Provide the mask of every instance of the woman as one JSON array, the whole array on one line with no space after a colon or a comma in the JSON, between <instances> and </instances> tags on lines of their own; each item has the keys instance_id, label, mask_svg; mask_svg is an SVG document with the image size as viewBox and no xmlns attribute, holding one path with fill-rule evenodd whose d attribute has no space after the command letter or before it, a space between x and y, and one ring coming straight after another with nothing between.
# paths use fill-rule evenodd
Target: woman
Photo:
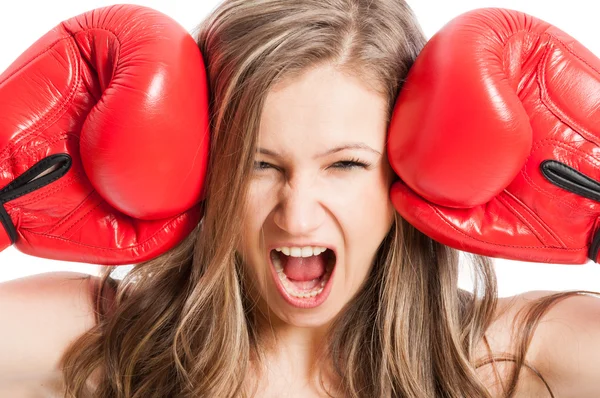
<instances>
[{"instance_id":1,"label":"woman","mask_svg":"<svg viewBox=\"0 0 600 398\"><path fill-rule=\"evenodd\" d=\"M493 268L486 257L472 256L479 297L457 288L458 252L428 238L402 219L394 210L388 195L394 176L385 153L387 128L394 103L406 74L426 40L408 6L401 0L360 1L356 0L233 0L222 3L199 27L197 41L206 62L211 89L212 138L204 214L201 224L176 248L155 259L136 265L120 283L111 278L109 267L100 280L63 282L61 300L91 290L97 317L91 326L90 312L83 309L87 325L79 324L75 341L63 338L56 348L60 350L65 389L71 397L277 397L446 397L549 396L552 387L565 395L572 380L563 368L580 360L576 354L561 366L552 359L570 351L578 341L566 335L561 348L548 343L562 331L558 326L543 326L539 321L551 315L572 320L572 308L598 311L589 298L571 293L550 295L533 293L508 301L498 300Z\"/></svg>"}]
</instances>

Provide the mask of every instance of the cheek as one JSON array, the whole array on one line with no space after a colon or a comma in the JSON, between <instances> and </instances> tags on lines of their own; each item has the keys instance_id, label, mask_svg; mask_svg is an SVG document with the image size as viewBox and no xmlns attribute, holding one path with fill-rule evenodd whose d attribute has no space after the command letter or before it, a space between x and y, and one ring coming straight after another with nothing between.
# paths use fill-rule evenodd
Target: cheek
<instances>
[{"instance_id":1,"label":"cheek","mask_svg":"<svg viewBox=\"0 0 600 398\"><path fill-rule=\"evenodd\" d=\"M251 183L248 193L247 198L242 214L241 225L241 236L240 247L243 257L248 260L252 252L251 250L254 245L258 235L257 233L259 229L259 220L257 212L255 211L259 209L256 197L257 198Z\"/></svg>"},{"instance_id":2,"label":"cheek","mask_svg":"<svg viewBox=\"0 0 600 398\"><path fill-rule=\"evenodd\" d=\"M379 169L362 178L354 181L345 188L343 194L338 191L337 195L344 200L345 214L346 212L345 220L351 231L356 232L353 235L361 237L375 237L382 239L387 232L393 220L393 215L394 209L389 196L391 181L386 170Z\"/></svg>"},{"instance_id":3,"label":"cheek","mask_svg":"<svg viewBox=\"0 0 600 398\"><path fill-rule=\"evenodd\" d=\"M250 182L247 198L247 201L245 205L241 222L242 233L240 247L242 253L247 260L253 263L257 256L262 258L262 254L260 251L263 246L262 238L266 220L269 216L270 209L272 209L273 193L270 185L260 180Z\"/></svg>"},{"instance_id":4,"label":"cheek","mask_svg":"<svg viewBox=\"0 0 600 398\"><path fill-rule=\"evenodd\" d=\"M244 210L243 223L245 232L254 231L255 234L260 231L269 212L269 205L272 200L272 193L269 184L262 181L258 180L251 182L249 187L246 204Z\"/></svg>"},{"instance_id":5,"label":"cheek","mask_svg":"<svg viewBox=\"0 0 600 398\"><path fill-rule=\"evenodd\" d=\"M341 221L344 231L347 257L345 261L348 265L348 273L355 275L351 278L360 284L366 277L374 260L378 248L388 232L394 220L394 209L389 196L389 191L391 180L385 170L380 170L377 175L371 173L369 177L360 183L353 184L345 190L345 213Z\"/></svg>"},{"instance_id":6,"label":"cheek","mask_svg":"<svg viewBox=\"0 0 600 398\"><path fill-rule=\"evenodd\" d=\"M265 268L262 264L263 262L261 249L263 246L261 240L266 215L262 213L266 208L263 198L265 197L258 185L251 181L249 188L247 199L242 215L241 226L241 238L237 250L242 255L242 266L246 275L246 282L251 289L261 289L264 281Z\"/></svg>"}]
</instances>

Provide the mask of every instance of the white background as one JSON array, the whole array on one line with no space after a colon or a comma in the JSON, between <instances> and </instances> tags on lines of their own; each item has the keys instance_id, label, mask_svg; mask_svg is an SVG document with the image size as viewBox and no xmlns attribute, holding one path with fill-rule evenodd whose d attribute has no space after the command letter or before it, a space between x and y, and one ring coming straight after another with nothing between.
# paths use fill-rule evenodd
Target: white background
<instances>
[{"instance_id":1,"label":"white background","mask_svg":"<svg viewBox=\"0 0 600 398\"><path fill-rule=\"evenodd\" d=\"M461 13L475 8L491 6L510 8L529 13L556 25L580 41L596 54L600 55L600 43L598 23L598 6L596 1L588 0L555 1L529 0L456 0L452 1L434 0L408 0L429 38L448 21ZM5 2L0 9L0 71L4 70L15 58L37 39L61 21L94 8L114 4L113 0L82 0L40 1L18 0L13 2ZM526 263L503 260L495 260L501 296L507 296L530 290L557 290L586 289L600 291L600 266L590 262L585 265L559 265ZM36 273L69 270L94 274L99 268L95 265L61 262L27 256L11 247L0 253L0 282ZM127 3L146 5L171 16L185 27L188 31L192 31L202 18L215 7L219 0L172 1L162 0L131 1ZM462 272L460 285L469 289L469 274Z\"/></svg>"}]
</instances>

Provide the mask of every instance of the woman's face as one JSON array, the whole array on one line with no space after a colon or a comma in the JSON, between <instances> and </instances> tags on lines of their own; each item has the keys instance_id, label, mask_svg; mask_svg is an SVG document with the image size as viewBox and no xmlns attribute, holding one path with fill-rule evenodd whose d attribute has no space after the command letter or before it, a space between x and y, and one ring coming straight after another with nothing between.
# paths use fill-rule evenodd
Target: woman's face
<instances>
[{"instance_id":1,"label":"woman's face","mask_svg":"<svg viewBox=\"0 0 600 398\"><path fill-rule=\"evenodd\" d=\"M386 101L384 96L371 90L359 80L339 72L328 65L311 70L277 87L268 94L262 116L248 205L244 212L241 251L253 291L258 294L260 307L268 310L286 324L304 327L318 327L329 323L357 292L369 274L378 247L391 227L394 210L388 195L393 176L385 151L386 133Z\"/></svg>"}]
</instances>

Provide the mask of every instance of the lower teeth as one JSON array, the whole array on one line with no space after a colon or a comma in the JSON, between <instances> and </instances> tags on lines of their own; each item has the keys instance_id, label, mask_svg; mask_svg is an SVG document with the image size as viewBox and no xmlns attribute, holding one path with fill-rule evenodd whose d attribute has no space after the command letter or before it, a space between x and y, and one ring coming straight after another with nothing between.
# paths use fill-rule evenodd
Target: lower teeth
<instances>
[{"instance_id":1,"label":"lower teeth","mask_svg":"<svg viewBox=\"0 0 600 398\"><path fill-rule=\"evenodd\" d=\"M278 272L279 279L281 280L282 284L287 292L294 297L303 298L315 297L323 291L324 287L327 282L329 278L329 274L323 275L321 283L314 288L310 290L306 291L301 291L297 289L295 285L291 282L289 280L283 272L283 271Z\"/></svg>"}]
</instances>

